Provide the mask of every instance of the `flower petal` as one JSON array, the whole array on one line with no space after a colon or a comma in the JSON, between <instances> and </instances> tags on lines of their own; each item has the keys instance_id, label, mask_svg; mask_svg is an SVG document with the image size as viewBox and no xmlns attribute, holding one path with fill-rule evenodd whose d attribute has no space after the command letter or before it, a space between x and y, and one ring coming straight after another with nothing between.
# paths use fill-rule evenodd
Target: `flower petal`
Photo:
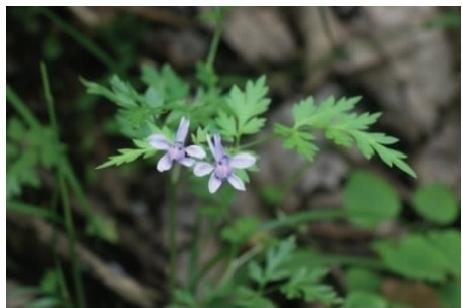
<instances>
[{"instance_id":1,"label":"flower petal","mask_svg":"<svg viewBox=\"0 0 462 308\"><path fill-rule=\"evenodd\" d=\"M230 164L231 168L242 169L248 168L254 165L256 161L256 158L252 155L248 153L239 153L231 159Z\"/></svg>"},{"instance_id":2,"label":"flower petal","mask_svg":"<svg viewBox=\"0 0 462 308\"><path fill-rule=\"evenodd\" d=\"M200 177L210 174L213 170L214 169L212 165L204 162L197 162L193 170L194 175Z\"/></svg>"},{"instance_id":3,"label":"flower petal","mask_svg":"<svg viewBox=\"0 0 462 308\"><path fill-rule=\"evenodd\" d=\"M148 141L151 146L157 149L163 150L167 150L170 148L171 144L167 138L164 135L160 134L153 134L148 137Z\"/></svg>"},{"instance_id":4,"label":"flower petal","mask_svg":"<svg viewBox=\"0 0 462 308\"><path fill-rule=\"evenodd\" d=\"M212 174L210 177L208 184L208 188L210 193L215 193L221 185L222 183L223 182L214 175L216 174Z\"/></svg>"},{"instance_id":5,"label":"flower petal","mask_svg":"<svg viewBox=\"0 0 462 308\"><path fill-rule=\"evenodd\" d=\"M188 156L199 159L203 159L206 157L206 153L204 149L201 146L197 145L190 145L185 148L185 150Z\"/></svg>"},{"instance_id":6,"label":"flower petal","mask_svg":"<svg viewBox=\"0 0 462 308\"><path fill-rule=\"evenodd\" d=\"M176 134L176 138L175 141L180 143L184 143L189 129L189 120L184 117L182 117Z\"/></svg>"},{"instance_id":7,"label":"flower petal","mask_svg":"<svg viewBox=\"0 0 462 308\"><path fill-rule=\"evenodd\" d=\"M227 177L227 180L232 186L238 190L245 191L245 185L244 183L236 174L232 173L231 175Z\"/></svg>"},{"instance_id":8,"label":"flower petal","mask_svg":"<svg viewBox=\"0 0 462 308\"><path fill-rule=\"evenodd\" d=\"M181 165L188 167L192 167L194 165L195 161L193 159L189 158L184 158L178 161Z\"/></svg>"},{"instance_id":9,"label":"flower petal","mask_svg":"<svg viewBox=\"0 0 462 308\"><path fill-rule=\"evenodd\" d=\"M213 138L214 147L215 149L215 153L217 157L217 161L221 160L225 154L224 149L221 142L221 138L220 135L216 134L214 134L212 138Z\"/></svg>"},{"instance_id":10,"label":"flower petal","mask_svg":"<svg viewBox=\"0 0 462 308\"><path fill-rule=\"evenodd\" d=\"M219 159L216 152L214 145L211 140L209 135L207 135L207 140L209 147L210 150L215 161L216 162L218 162Z\"/></svg>"},{"instance_id":11,"label":"flower petal","mask_svg":"<svg viewBox=\"0 0 462 308\"><path fill-rule=\"evenodd\" d=\"M163 172L171 169L173 162L167 152L158 162L157 166L157 170L160 172Z\"/></svg>"}]
</instances>

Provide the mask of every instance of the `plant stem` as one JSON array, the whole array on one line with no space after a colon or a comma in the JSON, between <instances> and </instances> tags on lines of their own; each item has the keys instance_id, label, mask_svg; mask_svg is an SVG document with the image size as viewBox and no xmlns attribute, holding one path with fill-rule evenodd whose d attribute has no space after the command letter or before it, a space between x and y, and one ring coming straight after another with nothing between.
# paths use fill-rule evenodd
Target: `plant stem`
<instances>
[{"instance_id":1,"label":"plant stem","mask_svg":"<svg viewBox=\"0 0 462 308\"><path fill-rule=\"evenodd\" d=\"M194 230L193 239L190 255L189 261L188 276L188 288L193 294L197 291L197 286L195 283L195 277L197 277L198 269L198 262L200 254L200 250L202 225L202 220L199 214L198 215L196 211L196 222Z\"/></svg>"},{"instance_id":2,"label":"plant stem","mask_svg":"<svg viewBox=\"0 0 462 308\"><path fill-rule=\"evenodd\" d=\"M37 8L37 12L45 16L53 22L60 29L71 37L103 64L112 72L117 72L119 69L116 62L112 58L108 53L84 35L78 30L57 15L51 10L47 8L39 7L41 8Z\"/></svg>"},{"instance_id":3,"label":"plant stem","mask_svg":"<svg viewBox=\"0 0 462 308\"><path fill-rule=\"evenodd\" d=\"M40 123L34 115L16 93L11 86L7 84L6 87L6 94L7 100L18 113L27 124L32 128L36 128L41 126Z\"/></svg>"},{"instance_id":4,"label":"plant stem","mask_svg":"<svg viewBox=\"0 0 462 308\"><path fill-rule=\"evenodd\" d=\"M280 228L285 227L294 227L300 224L316 220L333 219L345 218L345 213L343 209L339 208L333 208L331 209L317 209L311 210L289 215L280 219L274 220L262 225L261 230L271 230Z\"/></svg>"},{"instance_id":5,"label":"plant stem","mask_svg":"<svg viewBox=\"0 0 462 308\"><path fill-rule=\"evenodd\" d=\"M60 192L63 205L64 217L64 221L67 235L69 239L69 255L71 260L73 277L76 291L77 303L77 307L84 308L86 307L84 289L81 274L79 261L76 254L76 243L77 239L73 221L72 208L71 210L69 199L69 193L65 182L63 170L66 161L63 155L61 156L59 161L58 170L58 179ZM59 135L53 97L51 93L50 85L45 64L42 62L40 66L42 80L45 97L47 104L48 112L53 129L55 134L56 142L59 142Z\"/></svg>"},{"instance_id":6,"label":"plant stem","mask_svg":"<svg viewBox=\"0 0 462 308\"><path fill-rule=\"evenodd\" d=\"M168 244L170 260L169 283L170 294L172 297L175 290L176 284L176 275L177 257L176 242L177 220L177 204L176 187L179 181L180 169L178 165L175 165L172 171L171 180L168 190L168 218L167 216L168 224Z\"/></svg>"},{"instance_id":7,"label":"plant stem","mask_svg":"<svg viewBox=\"0 0 462 308\"><path fill-rule=\"evenodd\" d=\"M69 253L71 261L72 267L73 278L76 290L77 303L77 307L83 308L86 307L85 298L82 279L81 275L80 266L76 253L76 235L74 226L73 221L72 211L70 207L68 192L63 176L60 170L59 179L59 185L63 204L65 225L70 244L69 245Z\"/></svg>"},{"instance_id":8,"label":"plant stem","mask_svg":"<svg viewBox=\"0 0 462 308\"><path fill-rule=\"evenodd\" d=\"M214 30L214 31L211 44L207 58L206 63L207 66L209 70L213 69L214 62L216 55L218 47L218 45L223 29L223 17L222 15L219 21L218 21Z\"/></svg>"},{"instance_id":9,"label":"plant stem","mask_svg":"<svg viewBox=\"0 0 462 308\"><path fill-rule=\"evenodd\" d=\"M263 249L263 245L259 244L257 244L249 250L240 256L236 259L229 263L222 277L222 278L218 284L220 288L221 287L224 286L233 276L237 270L256 255Z\"/></svg>"}]
</instances>

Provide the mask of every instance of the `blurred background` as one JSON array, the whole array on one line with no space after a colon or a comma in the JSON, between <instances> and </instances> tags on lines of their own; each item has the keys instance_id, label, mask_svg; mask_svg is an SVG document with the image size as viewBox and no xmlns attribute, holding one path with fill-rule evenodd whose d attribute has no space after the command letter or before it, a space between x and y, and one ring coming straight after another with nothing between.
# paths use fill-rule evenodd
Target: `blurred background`
<instances>
[{"instance_id":1,"label":"blurred background","mask_svg":"<svg viewBox=\"0 0 462 308\"><path fill-rule=\"evenodd\" d=\"M134 163L128 167L98 171L94 170L119 148L130 147L129 140L118 134L113 117L116 107L101 98L86 94L80 77L104 83L113 73L139 86L140 65L147 62L158 66L168 62L183 78L194 79L196 62L206 57L214 28L198 16L208 8L180 7L171 8L139 7L7 7L6 73L10 99L22 101L43 126L49 123L39 67L40 60L46 63L55 103L60 136L63 145L47 144L47 131L27 130L18 120L18 110L7 103L7 206L12 208L7 213L7 297L9 307L25 307L57 288L59 277L69 273L66 237L62 228L53 228L47 213L39 210L55 205L59 188L47 159L63 149L67 155L72 193L69 202L74 216L78 239L77 253L85 269L83 277L88 307L148 307L165 303L165 270L167 259L163 237L165 226L163 222L166 180L154 170L154 161ZM343 150L329 143L322 143L322 150L313 164L303 169L291 192L281 200L280 210L294 212L304 209L341 206L345 182L354 170L366 169L389 182L406 205L416 187L441 182L460 200L460 45L460 8L416 7L351 7L317 8L238 7L227 10L215 65L223 86L243 85L247 79L266 74L271 94L270 124L276 120L287 121L293 103L309 95L319 98L362 95L363 99L358 106L363 111L384 112L376 129L399 137L398 148L408 154L410 164L419 176L416 181L376 160L366 161L356 152ZM279 140L260 146L260 172L256 174L248 191L237 196L231 208L232 215L252 215L267 217L272 198L271 193L290 172L306 165L297 154L281 149ZM420 223L420 217L405 206L399 220L373 231L359 230L345 223L321 222L311 225L307 237L322 242L324 248L340 252L362 253L366 242L378 233L399 234L404 224ZM433 290L422 283L384 279L381 287L382 293L393 298L404 298L411 307L442 307ZM179 209L180 229L179 245L186 250L192 227L190 202L184 202ZM89 206L105 232L96 232L85 221ZM180 250L180 270L186 264ZM448 226L460 228L458 218ZM36 151L37 157L26 156L31 151Z\"/></svg>"}]
</instances>

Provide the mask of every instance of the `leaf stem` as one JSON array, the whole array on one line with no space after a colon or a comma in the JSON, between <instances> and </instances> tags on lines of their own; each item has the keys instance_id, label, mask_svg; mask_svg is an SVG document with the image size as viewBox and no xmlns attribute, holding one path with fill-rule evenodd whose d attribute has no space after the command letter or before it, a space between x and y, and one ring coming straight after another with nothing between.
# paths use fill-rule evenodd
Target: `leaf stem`
<instances>
[{"instance_id":1,"label":"leaf stem","mask_svg":"<svg viewBox=\"0 0 462 308\"><path fill-rule=\"evenodd\" d=\"M16 93L11 86L7 84L6 87L6 94L7 100L16 111L28 125L32 128L36 128L41 126L40 122L38 120L22 100Z\"/></svg>"},{"instance_id":2,"label":"leaf stem","mask_svg":"<svg viewBox=\"0 0 462 308\"><path fill-rule=\"evenodd\" d=\"M270 221L262 225L261 230L270 230L282 228L287 227L294 227L301 224L312 221L328 219L335 219L344 218L346 215L342 208L333 208L331 209L317 209L311 210L289 215L280 219Z\"/></svg>"},{"instance_id":3,"label":"leaf stem","mask_svg":"<svg viewBox=\"0 0 462 308\"><path fill-rule=\"evenodd\" d=\"M63 206L65 229L70 242L69 249L69 255L71 260L73 276L77 300L77 307L84 308L86 307L85 295L83 285L79 261L76 254L76 245L77 239L73 219L72 211L69 200L69 193L65 181L63 169L66 165L66 160L64 156L61 155L58 168L58 177L59 187ZM50 85L45 64L42 62L40 66L42 81L46 102L51 123L55 134L56 142L59 142L59 135L53 97L51 93Z\"/></svg>"},{"instance_id":4,"label":"leaf stem","mask_svg":"<svg viewBox=\"0 0 462 308\"><path fill-rule=\"evenodd\" d=\"M171 182L169 183L168 194L168 215L167 219L168 223L168 246L170 259L169 280L169 284L170 294L172 298L176 287L176 283L177 249L176 250L177 239L176 235L177 229L177 201L176 190L178 183L179 179L180 171L179 165L174 165L171 176Z\"/></svg>"},{"instance_id":5,"label":"leaf stem","mask_svg":"<svg viewBox=\"0 0 462 308\"><path fill-rule=\"evenodd\" d=\"M208 55L207 56L206 63L207 67L209 70L213 70L214 62L216 56L221 35L223 31L223 14L224 13L220 12L220 17L215 26L215 27ZM215 9L220 10L220 7Z\"/></svg>"}]
</instances>

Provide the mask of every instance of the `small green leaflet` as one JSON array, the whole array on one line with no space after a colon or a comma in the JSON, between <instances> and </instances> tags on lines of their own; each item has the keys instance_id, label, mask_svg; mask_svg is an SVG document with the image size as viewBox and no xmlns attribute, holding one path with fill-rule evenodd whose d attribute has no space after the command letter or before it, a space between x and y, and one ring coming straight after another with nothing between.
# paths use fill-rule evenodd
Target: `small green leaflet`
<instances>
[{"instance_id":1,"label":"small green leaflet","mask_svg":"<svg viewBox=\"0 0 462 308\"><path fill-rule=\"evenodd\" d=\"M261 289L265 286L270 282L276 281L282 279L287 278L289 273L283 266L284 262L286 262L295 248L295 240L293 236L292 236L287 239L283 241L275 247L270 248L266 254L265 263L264 269L254 261L249 264L249 273L251 278L260 285Z\"/></svg>"},{"instance_id":2,"label":"small green leaflet","mask_svg":"<svg viewBox=\"0 0 462 308\"><path fill-rule=\"evenodd\" d=\"M259 116L266 112L270 103L270 99L266 98L268 92L268 88L266 84L266 78L263 76L254 82L249 80L246 84L244 92L236 86L232 87L225 100L230 113L220 112L217 118L216 122L222 134L227 137L236 137L238 140L242 135L258 133L263 127L265 123L265 119Z\"/></svg>"},{"instance_id":3,"label":"small green leaflet","mask_svg":"<svg viewBox=\"0 0 462 308\"><path fill-rule=\"evenodd\" d=\"M280 288L281 292L285 294L288 299L302 298L307 302L316 302L328 305L338 304L342 303L342 299L339 298L331 286L321 284L320 280L324 278L328 271L326 268L319 267L309 270L305 267L292 274L288 281Z\"/></svg>"},{"instance_id":4,"label":"small green leaflet","mask_svg":"<svg viewBox=\"0 0 462 308\"><path fill-rule=\"evenodd\" d=\"M119 149L119 155L111 156L108 161L97 167L96 169L101 169L113 166L119 166L123 164L131 163L141 157L145 159L152 157L156 153L155 149L151 147L147 141L139 140L134 139L134 143L138 148L127 148Z\"/></svg>"},{"instance_id":5,"label":"small green leaflet","mask_svg":"<svg viewBox=\"0 0 462 308\"><path fill-rule=\"evenodd\" d=\"M398 139L380 132L368 132L369 127L377 121L381 114L379 113L367 113L356 114L352 110L362 97L342 98L337 101L332 97L330 97L318 105L314 104L314 98L310 97L294 105L292 110L293 122L292 128L281 124L276 124L274 128L275 133L284 139L284 148L294 149L304 157L309 160L313 160L318 149L314 143L314 138L312 131L316 129L320 129L324 131L326 137L339 145L350 147L354 145L358 148L364 157L369 160L376 153L384 163L390 167L395 166L409 175L415 178L416 174L405 161L407 155L388 146L395 143L399 140Z\"/></svg>"}]
</instances>

